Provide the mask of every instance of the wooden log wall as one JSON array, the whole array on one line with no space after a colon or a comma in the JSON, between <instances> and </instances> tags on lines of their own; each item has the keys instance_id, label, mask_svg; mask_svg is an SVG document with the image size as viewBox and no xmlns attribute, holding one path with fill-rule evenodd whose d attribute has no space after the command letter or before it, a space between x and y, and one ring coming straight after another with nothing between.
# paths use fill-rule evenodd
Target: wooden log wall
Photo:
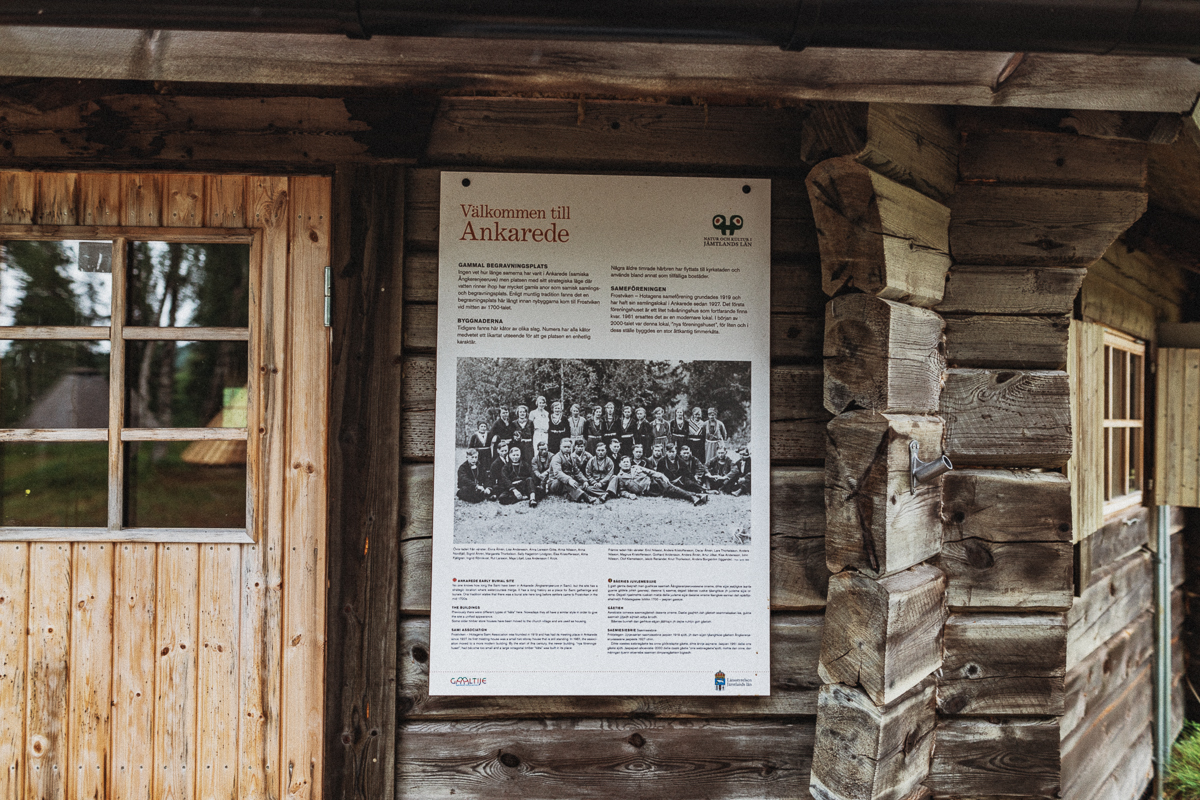
<instances>
[{"instance_id":1,"label":"wooden log wall","mask_svg":"<svg viewBox=\"0 0 1200 800\"><path fill-rule=\"evenodd\" d=\"M259 287L263 318L255 358L261 369L265 465L258 475L256 511L265 522L256 544L237 545L172 542L9 542L0 547L0 798L308 797L322 771L321 711L324 659L324 393L298 387L323 384L326 334L319 323L322 281L329 245L329 183L326 178L133 174L0 172L0 221L8 225L124 225L169 228L261 228L264 269ZM307 394L300 404L283 400Z\"/></svg>"},{"instance_id":2,"label":"wooden log wall","mask_svg":"<svg viewBox=\"0 0 1200 800\"><path fill-rule=\"evenodd\" d=\"M821 245L823 288L833 298L826 304L824 399L826 410L838 415L829 423L825 478L827 564L832 573L818 672L825 684L819 694L811 792L824 800L897 800L921 792L930 775L937 707L935 672L943 667L943 630L946 619L947 575L931 562L941 550L939 479L914 487L909 475L911 444L927 462L941 458L944 427L938 412L945 365L942 317L927 309L942 299L950 257L948 236L951 211L941 202L953 188L944 164L955 161L956 133L942 109L911 109L900 128L919 146L906 149L893 163L895 180L878 173L876 160L853 154L821 161L806 179ZM934 172L935 180L913 179Z\"/></svg>"},{"instance_id":3,"label":"wooden log wall","mask_svg":"<svg viewBox=\"0 0 1200 800\"><path fill-rule=\"evenodd\" d=\"M830 416L822 404L820 359L824 325L816 233L803 180L809 168L801 154L865 136L865 106L847 131L798 109L714 108L587 101L456 98L441 102L423 164L404 174L403 253L392 251L396 283L403 286L403 308L389 310L391 322L374 324L375 362L386 372L395 327L402 319L400 428L395 442L401 487L399 544L400 574L396 731L380 726L380 740L396 742L394 797L424 797L448 791L469 799L515 794L530 798L646 796L807 797L819 681L816 671L826 593L824 487L825 426ZM762 176L772 178L771 577L773 686L770 697L725 699L662 697L430 697L428 692L430 587L439 184L442 169L635 172ZM357 723L342 730L345 754L342 785L326 787L332 798L357 796L357 785L375 786L382 767L369 740L373 726ZM373 290L363 278L355 299L378 293L386 279L376 275Z\"/></svg>"},{"instance_id":4,"label":"wooden log wall","mask_svg":"<svg viewBox=\"0 0 1200 800\"><path fill-rule=\"evenodd\" d=\"M1140 759L1150 753L1139 705L1136 723L1117 740L1098 707L1083 711L1075 664L1150 608L1147 556L1134 554L1118 571L1129 592L1099 587L1084 599L1095 605L1093 623L1073 591L1071 480L1057 472L1072 455L1072 420L1066 368L1069 320L1084 272L1144 210L1145 144L1028 129L994 124L964 131L957 188L951 199L950 245L954 260L938 310L946 319L947 380L941 399L949 454L957 467L943 482L943 549L937 564L947 573L950 614L945 633L945 659L938 689L939 727L930 787L936 797L993 794L1090 798L1104 783L1111 790L1134 787L1122 797L1137 797L1145 784L1124 771L1126 746ZM1075 745L1092 721L1106 731ZM1102 769L1077 763L1086 748Z\"/></svg>"}]
</instances>

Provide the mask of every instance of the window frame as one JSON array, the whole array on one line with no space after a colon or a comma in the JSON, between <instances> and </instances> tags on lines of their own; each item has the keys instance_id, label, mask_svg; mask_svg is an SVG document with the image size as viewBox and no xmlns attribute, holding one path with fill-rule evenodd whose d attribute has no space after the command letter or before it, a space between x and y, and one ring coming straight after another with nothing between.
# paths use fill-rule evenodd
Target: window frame
<instances>
[{"instance_id":1,"label":"window frame","mask_svg":"<svg viewBox=\"0 0 1200 800\"><path fill-rule=\"evenodd\" d=\"M1103 518L1108 518L1134 507L1142 505L1146 486L1146 410L1147 346L1145 341L1107 326L1103 326L1104 400L1102 418L1104 489ZM1115 460L1121 460L1120 468L1126 489L1132 482L1129 478L1130 467L1137 463L1137 488L1119 495L1111 496L1114 487L1116 471ZM1119 450L1112 446L1117 431L1122 431L1124 446ZM1140 444L1134 449L1130 433L1134 430L1140 431ZM1117 369L1116 353L1125 353L1124 369ZM1119 403L1130 401L1123 415L1116 415ZM1134 370L1134 360L1129 356L1134 356L1139 360L1140 370ZM1131 386L1130 380L1137 382Z\"/></svg>"},{"instance_id":2,"label":"window frame","mask_svg":"<svg viewBox=\"0 0 1200 800\"><path fill-rule=\"evenodd\" d=\"M0 442L105 442L108 446L107 492L107 525L103 527L56 527L0 526L0 541L125 542L168 542L254 544L260 541L261 516L255 512L261 495L259 490L263 425L263 411L257 377L263 328L268 324L262 307L265 251L262 228L165 227L137 226L61 226L0 224L0 244L9 240L40 241L112 241L112 312L109 326L0 326L0 340L110 341L108 429L61 429L39 430L0 428ZM125 343L150 340L171 341L247 341L248 351L246 428L124 428L125 380ZM238 528L123 527L124 446L127 442L246 440L246 525ZM136 241L250 245L248 328L125 326L128 245Z\"/></svg>"}]
</instances>

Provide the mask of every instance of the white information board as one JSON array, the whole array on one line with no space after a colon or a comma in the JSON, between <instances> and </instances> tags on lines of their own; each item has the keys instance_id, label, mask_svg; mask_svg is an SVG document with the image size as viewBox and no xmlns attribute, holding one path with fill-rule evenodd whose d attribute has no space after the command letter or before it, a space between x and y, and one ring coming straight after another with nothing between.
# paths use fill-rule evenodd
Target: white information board
<instances>
[{"instance_id":1,"label":"white information board","mask_svg":"<svg viewBox=\"0 0 1200 800\"><path fill-rule=\"evenodd\" d=\"M444 172L441 185L430 695L769 695L769 472L770 182L765 180Z\"/></svg>"}]
</instances>

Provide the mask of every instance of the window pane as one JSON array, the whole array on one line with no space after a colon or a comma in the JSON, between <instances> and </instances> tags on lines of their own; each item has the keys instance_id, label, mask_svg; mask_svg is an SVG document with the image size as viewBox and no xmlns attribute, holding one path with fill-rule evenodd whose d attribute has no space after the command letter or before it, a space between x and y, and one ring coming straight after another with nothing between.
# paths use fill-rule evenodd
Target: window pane
<instances>
[{"instance_id":1,"label":"window pane","mask_svg":"<svg viewBox=\"0 0 1200 800\"><path fill-rule=\"evenodd\" d=\"M70 241L40 242L10 240L3 243L2 267L0 271L0 326L103 326L110 324L111 282L111 243Z\"/></svg>"},{"instance_id":2,"label":"window pane","mask_svg":"<svg viewBox=\"0 0 1200 800\"><path fill-rule=\"evenodd\" d=\"M125 527L243 528L246 524L247 484L246 479L246 443L242 441L201 441L197 442L125 442L125 489L124 493Z\"/></svg>"},{"instance_id":3,"label":"window pane","mask_svg":"<svg viewBox=\"0 0 1200 800\"><path fill-rule=\"evenodd\" d=\"M1112 414L1112 419L1128 419L1128 405L1129 391L1127 379L1128 375L1128 353L1114 348L1113 373L1113 389L1111 393L1114 403Z\"/></svg>"},{"instance_id":4,"label":"window pane","mask_svg":"<svg viewBox=\"0 0 1200 800\"><path fill-rule=\"evenodd\" d=\"M1143 406L1143 386L1144 376L1143 357L1135 354L1130 354L1130 395L1129 406L1131 419L1144 419Z\"/></svg>"},{"instance_id":5,"label":"window pane","mask_svg":"<svg viewBox=\"0 0 1200 800\"><path fill-rule=\"evenodd\" d=\"M1103 419L1113 419L1113 414L1112 392L1113 380L1113 367L1114 349L1105 345L1104 350L1105 384Z\"/></svg>"},{"instance_id":6,"label":"window pane","mask_svg":"<svg viewBox=\"0 0 1200 800\"><path fill-rule=\"evenodd\" d=\"M102 341L0 340L0 428L108 428L109 341Z\"/></svg>"},{"instance_id":7,"label":"window pane","mask_svg":"<svg viewBox=\"0 0 1200 800\"><path fill-rule=\"evenodd\" d=\"M128 341L126 345L126 390L125 427L245 427L248 345L245 341Z\"/></svg>"},{"instance_id":8,"label":"window pane","mask_svg":"<svg viewBox=\"0 0 1200 800\"><path fill-rule=\"evenodd\" d=\"M134 326L168 327L175 326L244 327L248 326L249 290L249 244L194 244L155 242L135 242L130 245L127 288L127 324Z\"/></svg>"},{"instance_id":9,"label":"window pane","mask_svg":"<svg viewBox=\"0 0 1200 800\"><path fill-rule=\"evenodd\" d=\"M107 444L103 442L71 443L0 443L0 467L3 471L3 490L0 494L0 519L5 526L67 527L105 527L107 523Z\"/></svg>"},{"instance_id":10,"label":"window pane","mask_svg":"<svg viewBox=\"0 0 1200 800\"><path fill-rule=\"evenodd\" d=\"M1143 434L1143 428L1131 428L1129 432L1130 438L1130 457L1128 479L1128 491L1133 492L1142 491Z\"/></svg>"},{"instance_id":11,"label":"window pane","mask_svg":"<svg viewBox=\"0 0 1200 800\"><path fill-rule=\"evenodd\" d=\"M1115 498L1120 497L1127 493L1126 485L1127 473L1127 428L1115 428L1111 430L1114 445L1112 465L1110 472L1113 480L1110 497Z\"/></svg>"},{"instance_id":12,"label":"window pane","mask_svg":"<svg viewBox=\"0 0 1200 800\"><path fill-rule=\"evenodd\" d=\"M1110 428L1104 428L1104 501L1111 500L1114 496L1112 491L1113 481L1112 475L1113 455L1114 450L1113 443L1114 429Z\"/></svg>"}]
</instances>

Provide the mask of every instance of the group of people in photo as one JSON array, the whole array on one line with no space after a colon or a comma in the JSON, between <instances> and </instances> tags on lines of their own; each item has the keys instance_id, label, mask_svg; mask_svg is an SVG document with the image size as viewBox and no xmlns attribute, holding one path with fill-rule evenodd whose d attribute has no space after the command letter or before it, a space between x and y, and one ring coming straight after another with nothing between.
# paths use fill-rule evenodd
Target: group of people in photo
<instances>
[{"instance_id":1,"label":"group of people in photo","mask_svg":"<svg viewBox=\"0 0 1200 800\"><path fill-rule=\"evenodd\" d=\"M560 495L579 503L600 504L616 498L668 497L686 500L697 506L705 504L710 494L749 495L751 461L748 448L739 448L737 459L730 457L727 434L715 407L709 408L706 419L701 408L677 409L669 422L662 407L654 409L649 419L645 408L624 405L618 418L615 402L593 407L591 416L584 417L577 403L565 414L562 402L555 401L548 412L545 397L537 397L534 410L519 405L513 420L509 408L501 407L495 422L480 421L468 444L465 461L458 467L456 495L463 502L478 503L493 500L505 505L527 501L532 508L548 495Z\"/></svg>"}]
</instances>

